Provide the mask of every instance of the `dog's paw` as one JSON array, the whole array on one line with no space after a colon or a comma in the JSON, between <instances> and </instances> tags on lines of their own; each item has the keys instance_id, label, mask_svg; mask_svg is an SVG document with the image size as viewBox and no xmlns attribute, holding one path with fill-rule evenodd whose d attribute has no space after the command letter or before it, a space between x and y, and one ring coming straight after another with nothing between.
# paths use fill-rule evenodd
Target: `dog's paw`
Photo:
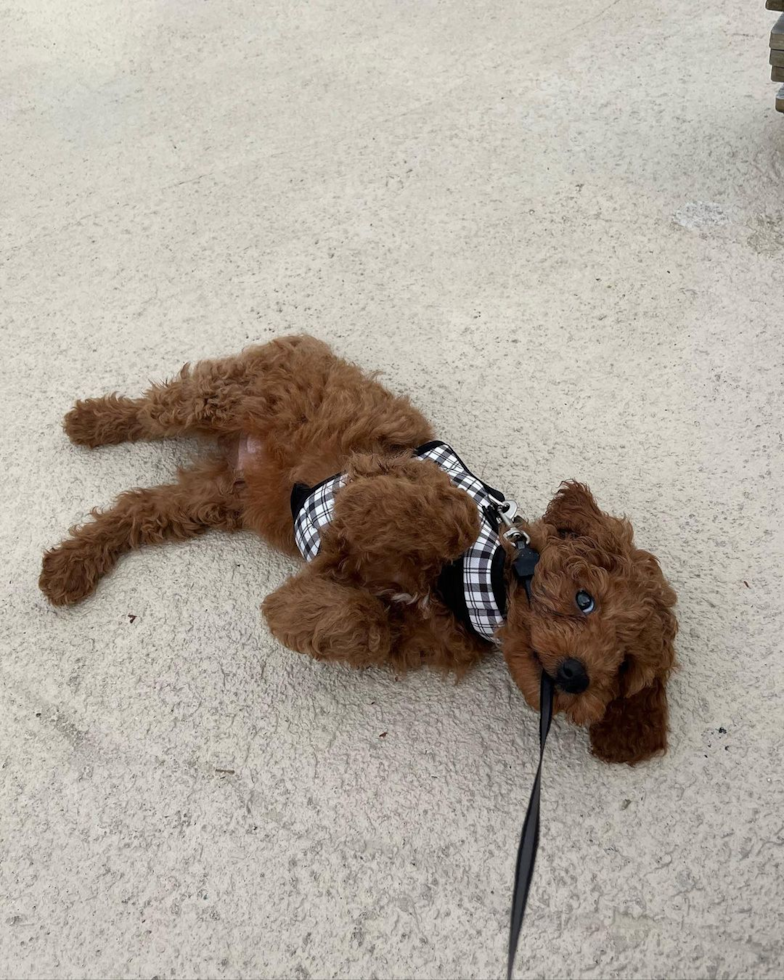
<instances>
[{"instance_id":1,"label":"dog's paw","mask_svg":"<svg viewBox=\"0 0 784 980\"><path fill-rule=\"evenodd\" d=\"M63 424L66 433L73 444L94 448L103 445L116 444L138 436L137 406L132 399L116 395L110 395L105 397L79 400L65 416Z\"/></svg>"},{"instance_id":2,"label":"dog's paw","mask_svg":"<svg viewBox=\"0 0 784 980\"><path fill-rule=\"evenodd\" d=\"M70 539L44 554L39 581L39 587L53 605L70 605L80 602L93 592L101 575L97 566L86 557L76 541Z\"/></svg>"}]
</instances>

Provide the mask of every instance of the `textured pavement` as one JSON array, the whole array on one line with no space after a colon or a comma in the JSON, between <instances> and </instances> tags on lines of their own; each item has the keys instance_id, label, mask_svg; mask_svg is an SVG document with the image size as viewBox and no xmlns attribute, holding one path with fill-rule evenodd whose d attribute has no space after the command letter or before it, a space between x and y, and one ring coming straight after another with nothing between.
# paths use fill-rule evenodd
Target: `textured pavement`
<instances>
[{"instance_id":1,"label":"textured pavement","mask_svg":"<svg viewBox=\"0 0 784 980\"><path fill-rule=\"evenodd\" d=\"M606 767L589 757L585 734L558 721L549 741L543 787L543 842L517 964L519 978L780 978L784 972L783 604L784 120L774 112L766 41L774 16L757 3L606 0L293 1L0 0L0 338L2 510L0 517L0 976L11 978L493 978L502 976L515 848L535 766L537 721L496 659L456 686L428 673L398 678L319 665L280 648L260 621L259 603L294 567L249 535L219 536L130 556L82 607L54 611L36 589L41 551L127 486L163 483L194 447L179 443L81 450L68 445L59 422L75 397L116 390L134 393L183 364L289 332L310 331L412 395L472 468L538 516L563 478L586 480L605 508L632 516L640 543L657 553L680 596L680 672L671 684L672 750L666 758L635 769Z\"/></svg>"}]
</instances>

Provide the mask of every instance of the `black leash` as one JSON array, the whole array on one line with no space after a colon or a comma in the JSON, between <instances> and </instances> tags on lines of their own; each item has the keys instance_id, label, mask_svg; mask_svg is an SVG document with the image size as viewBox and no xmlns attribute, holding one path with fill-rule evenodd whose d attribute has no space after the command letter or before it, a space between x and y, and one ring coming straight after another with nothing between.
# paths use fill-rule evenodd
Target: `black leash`
<instances>
[{"instance_id":1,"label":"black leash","mask_svg":"<svg viewBox=\"0 0 784 980\"><path fill-rule=\"evenodd\" d=\"M540 757L518 849L512 903L508 949L507 980L512 980L513 967L534 870L539 840L540 794L541 774L546 740L551 726L555 688L553 679L542 669L540 692ZM517 506L509 500L499 507L500 518L510 529L504 534L515 546L516 551L512 566L515 577L523 584L529 604L531 603L531 583L540 554L531 547L528 535L515 524Z\"/></svg>"},{"instance_id":2,"label":"black leash","mask_svg":"<svg viewBox=\"0 0 784 980\"><path fill-rule=\"evenodd\" d=\"M511 980L515 958L537 854L539 839L540 795L540 781L545 745L552 718L554 691L554 682L546 672L542 671L540 694L540 758L518 848L512 903L508 951L507 980Z\"/></svg>"}]
</instances>

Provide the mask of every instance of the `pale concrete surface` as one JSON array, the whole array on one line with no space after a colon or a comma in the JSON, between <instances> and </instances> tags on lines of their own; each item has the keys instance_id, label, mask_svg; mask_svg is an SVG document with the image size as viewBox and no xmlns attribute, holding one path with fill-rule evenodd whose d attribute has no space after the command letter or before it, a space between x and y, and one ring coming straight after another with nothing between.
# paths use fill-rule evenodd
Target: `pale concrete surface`
<instances>
[{"instance_id":1,"label":"pale concrete surface","mask_svg":"<svg viewBox=\"0 0 784 980\"><path fill-rule=\"evenodd\" d=\"M633 515L640 540L658 553L680 594L682 670L672 686L672 754L642 769L606 768L589 758L584 734L558 723L547 756L541 857L519 958L519 977L782 977L784 664L782 660L782 377L784 120L775 114L765 58L772 17L759 3L604 0L288 2L284 1L2 2L2 318L2 713L0 717L0 972L7 977L498 977L502 974L514 853L535 763L536 722L497 661L456 687L427 674L404 680L319 666L278 647L259 620L258 603L293 567L250 536L218 537L132 556L84 607L53 611L35 588L41 551L88 511L130 485L163 482L188 446L128 446L88 452L69 447L58 426L75 395L137 390L189 359L212 356L282 333L308 329L411 393L472 465L537 514L563 477L586 479L606 507Z\"/></svg>"}]
</instances>

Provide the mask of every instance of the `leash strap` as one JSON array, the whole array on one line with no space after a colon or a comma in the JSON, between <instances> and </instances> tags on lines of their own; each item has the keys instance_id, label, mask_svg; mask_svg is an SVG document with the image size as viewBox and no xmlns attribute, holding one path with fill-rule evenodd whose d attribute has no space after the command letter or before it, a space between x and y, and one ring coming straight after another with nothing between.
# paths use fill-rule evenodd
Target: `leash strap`
<instances>
[{"instance_id":1,"label":"leash strap","mask_svg":"<svg viewBox=\"0 0 784 980\"><path fill-rule=\"evenodd\" d=\"M540 794L540 781L545 745L551 724L554 693L554 683L551 677L543 670L541 679L540 698L540 758L518 848L513 894L508 951L507 980L511 980L520 932L525 912L529 890L534 870L539 840Z\"/></svg>"},{"instance_id":2,"label":"leash strap","mask_svg":"<svg viewBox=\"0 0 784 980\"><path fill-rule=\"evenodd\" d=\"M540 690L540 752L539 761L518 848L511 912L507 968L507 980L512 980L513 968L536 860L539 840L540 794L541 776L546 740L551 726L555 688L554 680L546 671L542 670ZM529 535L519 527L517 520L517 504L513 501L505 501L497 506L497 517L508 527L505 537L514 544L515 552L512 567L516 579L523 584L529 607L532 603L531 584L540 555L531 545Z\"/></svg>"}]
</instances>

